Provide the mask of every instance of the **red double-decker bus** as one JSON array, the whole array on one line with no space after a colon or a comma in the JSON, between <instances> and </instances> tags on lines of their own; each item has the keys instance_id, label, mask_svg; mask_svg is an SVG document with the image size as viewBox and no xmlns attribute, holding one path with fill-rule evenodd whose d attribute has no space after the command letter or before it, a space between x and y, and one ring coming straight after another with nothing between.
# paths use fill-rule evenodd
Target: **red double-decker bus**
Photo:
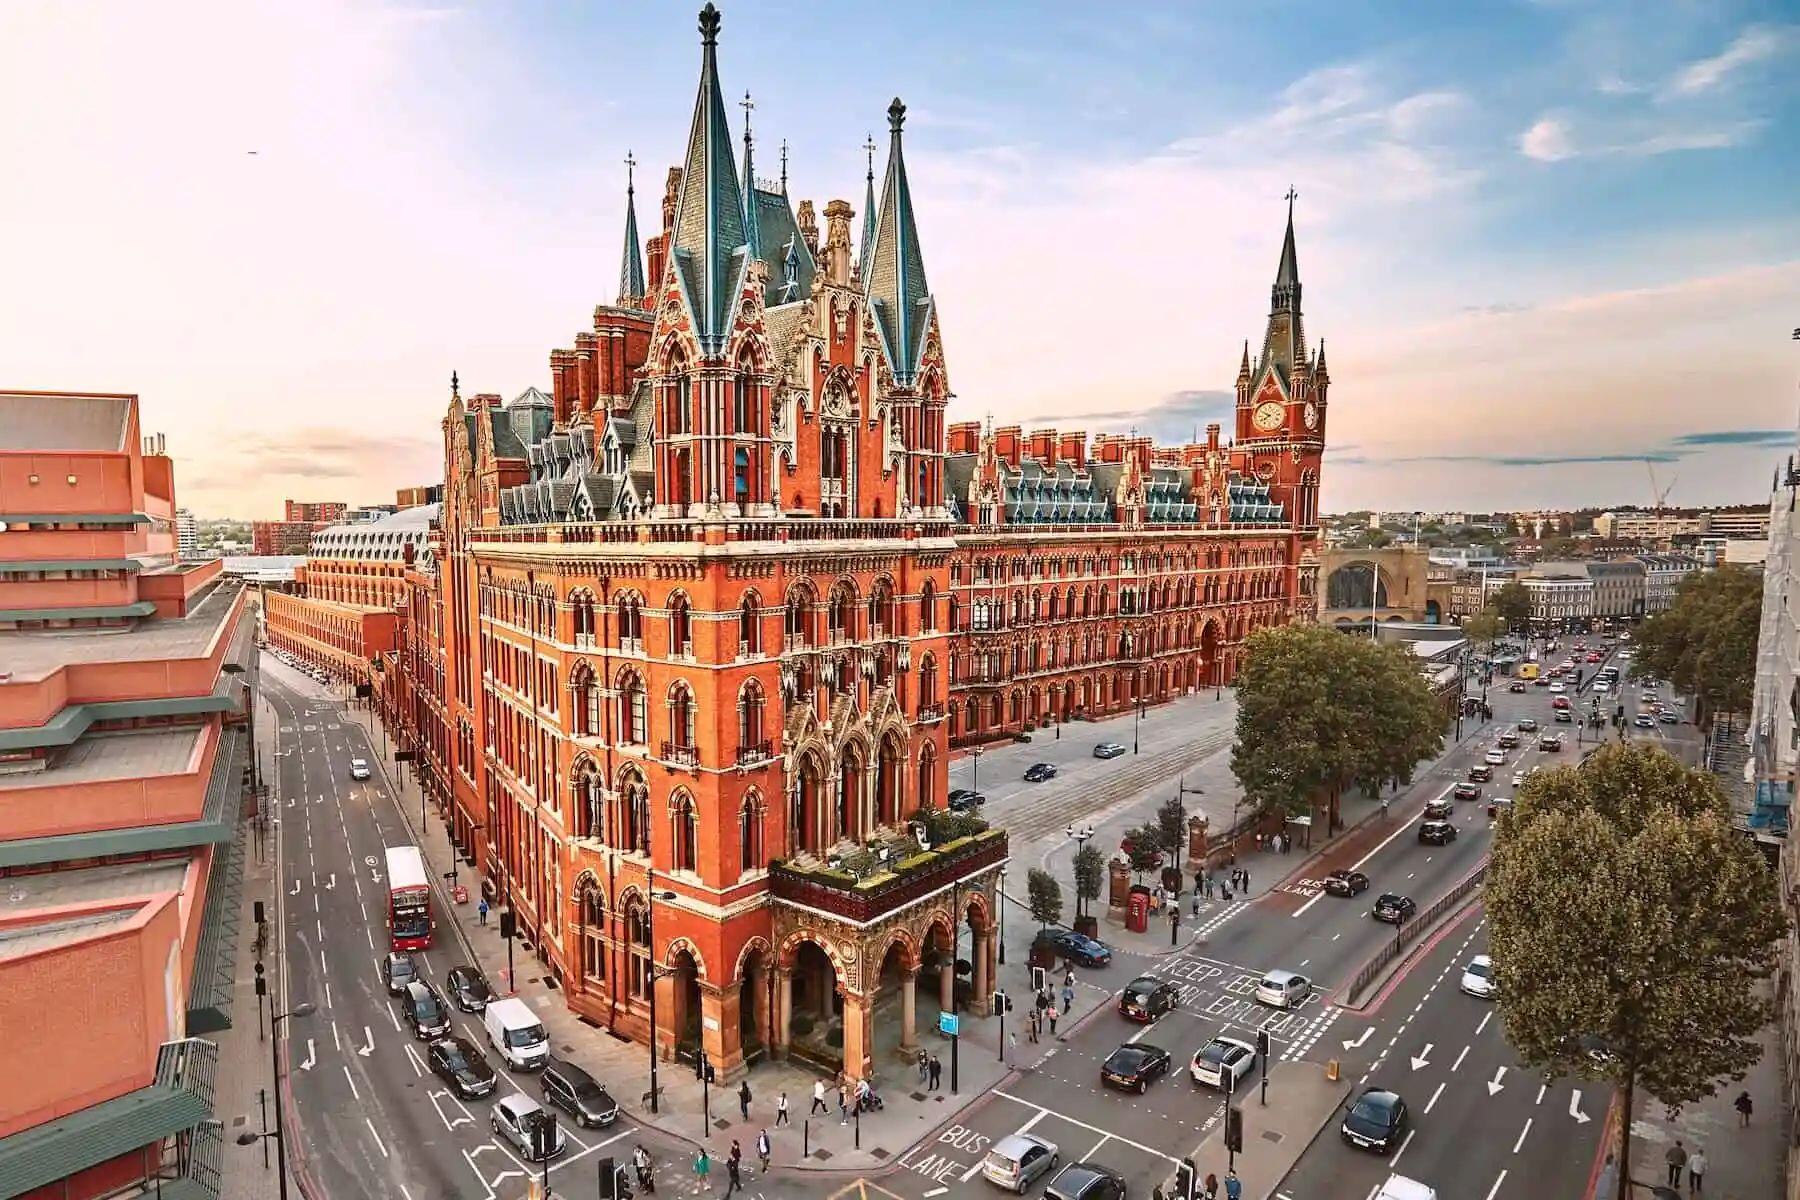
<instances>
[{"instance_id":1,"label":"red double-decker bus","mask_svg":"<svg viewBox=\"0 0 1800 1200\"><path fill-rule=\"evenodd\" d=\"M388 922L391 945L394 950L424 949L430 945L432 926L431 902L429 879L420 851L412 846L386 848L387 878L389 887Z\"/></svg>"}]
</instances>

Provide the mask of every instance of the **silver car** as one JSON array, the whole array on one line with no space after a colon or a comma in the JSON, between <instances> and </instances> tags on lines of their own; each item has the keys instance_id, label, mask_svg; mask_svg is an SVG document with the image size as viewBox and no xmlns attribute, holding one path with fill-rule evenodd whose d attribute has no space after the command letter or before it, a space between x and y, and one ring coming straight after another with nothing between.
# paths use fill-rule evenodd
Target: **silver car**
<instances>
[{"instance_id":1,"label":"silver car","mask_svg":"<svg viewBox=\"0 0 1800 1200\"><path fill-rule=\"evenodd\" d=\"M566 1139L562 1129L553 1116L537 1102L522 1094L505 1097L494 1105L489 1122L495 1135L510 1143L526 1161L546 1161L559 1155L566 1149Z\"/></svg>"},{"instance_id":2,"label":"silver car","mask_svg":"<svg viewBox=\"0 0 1800 1200\"><path fill-rule=\"evenodd\" d=\"M1308 979L1294 972L1283 970L1268 971L1255 989L1254 997L1258 1002L1279 1008L1288 1009L1294 1008L1301 1004L1310 991L1311 986Z\"/></svg>"},{"instance_id":3,"label":"silver car","mask_svg":"<svg viewBox=\"0 0 1800 1200\"><path fill-rule=\"evenodd\" d=\"M1058 1165L1059 1153L1056 1144L1027 1133L1016 1133L1000 1138L983 1161L983 1174L991 1181L1022 1195L1034 1181Z\"/></svg>"}]
</instances>

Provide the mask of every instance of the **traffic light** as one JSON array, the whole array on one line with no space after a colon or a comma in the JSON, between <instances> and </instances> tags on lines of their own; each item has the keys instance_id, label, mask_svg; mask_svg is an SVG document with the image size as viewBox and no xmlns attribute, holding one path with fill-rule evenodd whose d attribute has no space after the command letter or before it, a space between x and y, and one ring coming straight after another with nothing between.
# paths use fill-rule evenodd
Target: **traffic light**
<instances>
[{"instance_id":1,"label":"traffic light","mask_svg":"<svg viewBox=\"0 0 1800 1200\"><path fill-rule=\"evenodd\" d=\"M532 1124L530 1138L534 1159L540 1161L548 1160L554 1153L557 1141L557 1124L554 1114L546 1112L541 1119Z\"/></svg>"},{"instance_id":2,"label":"traffic light","mask_svg":"<svg viewBox=\"0 0 1800 1200\"><path fill-rule=\"evenodd\" d=\"M600 1157L598 1169L599 1200L615 1200L617 1193L616 1185L618 1180L615 1159L611 1156Z\"/></svg>"},{"instance_id":3,"label":"traffic light","mask_svg":"<svg viewBox=\"0 0 1800 1200\"><path fill-rule=\"evenodd\" d=\"M1191 1158L1183 1158L1176 1164L1175 1187L1176 1200L1194 1200L1196 1189L1196 1166Z\"/></svg>"},{"instance_id":4,"label":"traffic light","mask_svg":"<svg viewBox=\"0 0 1800 1200\"><path fill-rule=\"evenodd\" d=\"M1234 1153L1243 1153L1243 1123L1241 1111L1235 1107L1228 1107L1225 1128L1225 1143L1228 1150Z\"/></svg>"},{"instance_id":5,"label":"traffic light","mask_svg":"<svg viewBox=\"0 0 1800 1200\"><path fill-rule=\"evenodd\" d=\"M253 919L256 924L260 926L265 922L265 913L264 902L258 899L253 902Z\"/></svg>"},{"instance_id":6,"label":"traffic light","mask_svg":"<svg viewBox=\"0 0 1800 1200\"><path fill-rule=\"evenodd\" d=\"M1002 1015L1013 1011L1013 1003L1011 997L1003 990L997 990L992 993L991 1002L991 1011L998 1015Z\"/></svg>"},{"instance_id":7,"label":"traffic light","mask_svg":"<svg viewBox=\"0 0 1800 1200\"><path fill-rule=\"evenodd\" d=\"M499 932L503 939L510 939L516 936L516 920L515 915L509 907L501 911L499 915Z\"/></svg>"},{"instance_id":8,"label":"traffic light","mask_svg":"<svg viewBox=\"0 0 1800 1200\"><path fill-rule=\"evenodd\" d=\"M1259 1061L1266 1073L1270 1053L1270 1038L1266 1029L1259 1029L1257 1033L1256 1045Z\"/></svg>"},{"instance_id":9,"label":"traffic light","mask_svg":"<svg viewBox=\"0 0 1800 1200\"><path fill-rule=\"evenodd\" d=\"M264 975L264 964L259 961L254 964L255 978L254 988L256 996L261 997L267 994L267 985Z\"/></svg>"}]
</instances>

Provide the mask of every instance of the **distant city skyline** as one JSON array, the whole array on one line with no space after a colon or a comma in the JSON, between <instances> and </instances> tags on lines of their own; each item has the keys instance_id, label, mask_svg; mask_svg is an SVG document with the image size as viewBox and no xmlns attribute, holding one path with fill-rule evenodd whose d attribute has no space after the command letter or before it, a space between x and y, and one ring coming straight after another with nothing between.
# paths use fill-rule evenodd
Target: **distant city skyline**
<instances>
[{"instance_id":1,"label":"distant city skyline","mask_svg":"<svg viewBox=\"0 0 1800 1200\"><path fill-rule=\"evenodd\" d=\"M819 14L797 3L727 4L719 50L724 88L754 94L759 174L773 174L785 139L796 198L862 200L865 138L896 92L907 100L915 204L946 334L955 419L1142 432L1177 441L1228 415L1241 342L1259 334L1292 185L1309 326L1329 336L1334 380L1324 508L1511 510L1646 502L1645 458L1677 477L1672 505L1753 504L1796 437L1800 218L1793 206L1800 27L1782 4L1741 3L1650 10L1620 2L1435 10L1308 3L1257 21L1173 4L845 7L835 32L885 49L869 70L839 70L792 42ZM687 9L466 9L324 0L303 7L24 5L0 11L0 104L31 117L0 129L0 151L24 186L0 197L0 255L29 286L0 295L4 386L137 391L169 441L183 498L199 514L268 517L286 496L335 495L365 505L438 475L448 376L508 397L548 382L547 360L616 289L627 151L639 160L640 212L653 209L688 120L695 37Z\"/></svg>"}]
</instances>

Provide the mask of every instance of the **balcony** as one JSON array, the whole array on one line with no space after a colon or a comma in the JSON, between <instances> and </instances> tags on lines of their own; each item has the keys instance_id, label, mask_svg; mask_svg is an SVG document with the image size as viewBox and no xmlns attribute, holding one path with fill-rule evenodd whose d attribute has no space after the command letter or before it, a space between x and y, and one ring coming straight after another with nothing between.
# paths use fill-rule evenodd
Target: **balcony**
<instances>
[{"instance_id":1,"label":"balcony","mask_svg":"<svg viewBox=\"0 0 1800 1200\"><path fill-rule=\"evenodd\" d=\"M742 745L737 749L735 762L739 765L747 765L764 761L773 757L771 741L764 740L751 744Z\"/></svg>"},{"instance_id":2,"label":"balcony","mask_svg":"<svg viewBox=\"0 0 1800 1200\"><path fill-rule=\"evenodd\" d=\"M917 718L919 723L928 723L943 719L945 715L945 708L939 704L927 704L919 706Z\"/></svg>"},{"instance_id":3,"label":"balcony","mask_svg":"<svg viewBox=\"0 0 1800 1200\"><path fill-rule=\"evenodd\" d=\"M803 867L790 862L778 862L770 868L771 891L777 898L860 923L870 923L906 907L939 890L1007 860L1008 840L1004 830L990 829L945 844L902 861L867 878L859 879L845 871Z\"/></svg>"},{"instance_id":4,"label":"balcony","mask_svg":"<svg viewBox=\"0 0 1800 1200\"><path fill-rule=\"evenodd\" d=\"M697 769L699 763L699 757L697 747L690 745L681 745L666 741L661 742L659 757L664 761Z\"/></svg>"}]
</instances>

